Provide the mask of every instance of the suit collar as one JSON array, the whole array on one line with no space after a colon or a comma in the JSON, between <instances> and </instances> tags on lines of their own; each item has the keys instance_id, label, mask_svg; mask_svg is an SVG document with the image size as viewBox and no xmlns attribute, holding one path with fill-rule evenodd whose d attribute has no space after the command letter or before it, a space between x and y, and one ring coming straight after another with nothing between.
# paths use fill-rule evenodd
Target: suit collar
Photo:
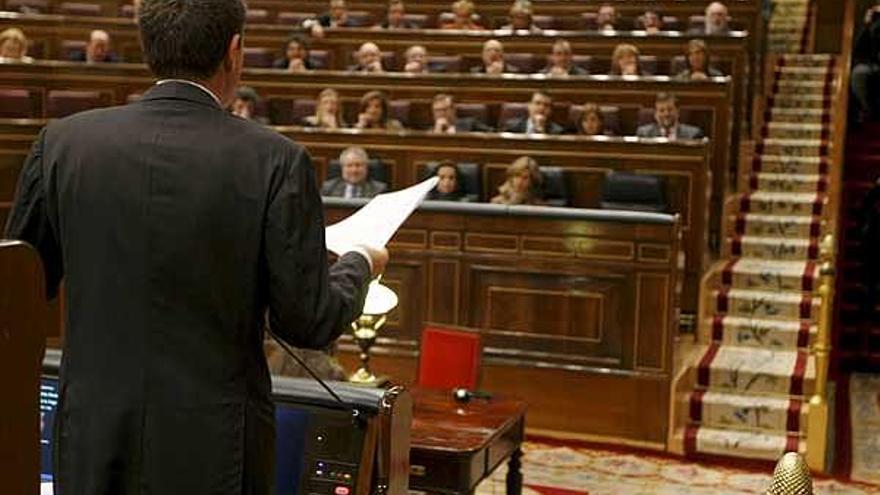
<instances>
[{"instance_id":1,"label":"suit collar","mask_svg":"<svg viewBox=\"0 0 880 495\"><path fill-rule=\"evenodd\" d=\"M152 87L143 95L142 100L147 101L165 99L171 99L184 100L205 105L221 110L223 109L218 103L216 97L205 88L196 85L187 81L179 80L168 80L161 84L157 84Z\"/></svg>"}]
</instances>

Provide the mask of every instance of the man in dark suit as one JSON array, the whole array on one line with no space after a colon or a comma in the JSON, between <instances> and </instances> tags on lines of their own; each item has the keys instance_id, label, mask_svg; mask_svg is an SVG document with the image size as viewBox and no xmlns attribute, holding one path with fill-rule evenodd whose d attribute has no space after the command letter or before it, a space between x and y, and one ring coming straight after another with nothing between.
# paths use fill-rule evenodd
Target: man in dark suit
<instances>
[{"instance_id":1,"label":"man in dark suit","mask_svg":"<svg viewBox=\"0 0 880 495\"><path fill-rule=\"evenodd\" d=\"M238 86L243 62L242 43L245 9L241 0L144 0L139 12L139 27L148 65L160 81L137 102L121 107L90 111L51 123L42 131L24 166L5 236L34 244L42 258L51 297L64 277L66 300L66 327L56 430L55 470L56 494L274 494L274 409L263 345L264 325L295 347L324 348L360 313L371 273L381 272L388 257L383 249L355 248L328 269L322 208L309 157L304 149L270 129L224 111Z\"/></svg>"},{"instance_id":2,"label":"man in dark suit","mask_svg":"<svg viewBox=\"0 0 880 495\"><path fill-rule=\"evenodd\" d=\"M551 57L551 63L541 73L553 76L575 76L588 75L589 73L586 69L573 63L573 55L570 43L566 40L560 38L555 41L552 48Z\"/></svg>"},{"instance_id":3,"label":"man in dark suit","mask_svg":"<svg viewBox=\"0 0 880 495\"><path fill-rule=\"evenodd\" d=\"M640 126L637 130L637 137L652 138L664 137L671 140L684 139L700 139L704 137L703 131L697 127L685 124L679 122L679 111L677 105L677 98L673 95L669 93L659 93L655 101L655 122Z\"/></svg>"},{"instance_id":4,"label":"man in dark suit","mask_svg":"<svg viewBox=\"0 0 880 495\"><path fill-rule=\"evenodd\" d=\"M345 149L340 155L339 160L341 169L340 176L328 180L323 184L321 192L323 196L350 198L371 198L386 191L387 184L369 178L369 157L363 148L353 146Z\"/></svg>"},{"instance_id":5,"label":"man in dark suit","mask_svg":"<svg viewBox=\"0 0 880 495\"><path fill-rule=\"evenodd\" d=\"M508 73L519 73L520 69L505 62L503 57L504 51L503 45L499 40L491 39L484 42L481 55L482 61L482 65L471 68L471 73L499 74Z\"/></svg>"},{"instance_id":6,"label":"man in dark suit","mask_svg":"<svg viewBox=\"0 0 880 495\"><path fill-rule=\"evenodd\" d=\"M71 52L69 59L75 61L91 63L115 63L120 61L118 57L110 50L110 36L106 31L100 30L95 30L90 33L90 38L85 50Z\"/></svg>"},{"instance_id":7,"label":"man in dark suit","mask_svg":"<svg viewBox=\"0 0 880 495\"><path fill-rule=\"evenodd\" d=\"M463 132L493 132L492 128L473 117L457 117L456 110L453 97L448 94L439 94L434 97L432 105L432 110L434 122L431 132L452 134Z\"/></svg>"},{"instance_id":8,"label":"man in dark suit","mask_svg":"<svg viewBox=\"0 0 880 495\"><path fill-rule=\"evenodd\" d=\"M550 120L552 108L552 98L544 92L538 91L533 94L528 106L528 117L513 118L506 121L503 126L503 132L531 134L550 134L554 135L563 134L564 128L560 125Z\"/></svg>"}]
</instances>

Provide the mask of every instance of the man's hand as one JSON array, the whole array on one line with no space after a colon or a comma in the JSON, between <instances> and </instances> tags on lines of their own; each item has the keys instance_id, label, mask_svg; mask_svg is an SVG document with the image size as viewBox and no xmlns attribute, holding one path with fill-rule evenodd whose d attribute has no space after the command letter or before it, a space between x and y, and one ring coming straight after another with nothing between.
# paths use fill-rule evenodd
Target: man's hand
<instances>
[{"instance_id":1,"label":"man's hand","mask_svg":"<svg viewBox=\"0 0 880 495\"><path fill-rule=\"evenodd\" d=\"M420 62L410 61L405 66L404 71L408 73L420 73L424 72L423 66Z\"/></svg>"},{"instance_id":2,"label":"man's hand","mask_svg":"<svg viewBox=\"0 0 880 495\"><path fill-rule=\"evenodd\" d=\"M532 120L534 131L538 133L544 133L546 129L547 116L543 114L535 114Z\"/></svg>"},{"instance_id":3,"label":"man's hand","mask_svg":"<svg viewBox=\"0 0 880 495\"><path fill-rule=\"evenodd\" d=\"M707 74L705 72L699 71L693 71L689 77L693 80L707 80L708 78Z\"/></svg>"},{"instance_id":4,"label":"man's hand","mask_svg":"<svg viewBox=\"0 0 880 495\"><path fill-rule=\"evenodd\" d=\"M486 66L486 74L502 74L504 70L504 64L503 60L497 60Z\"/></svg>"},{"instance_id":5,"label":"man's hand","mask_svg":"<svg viewBox=\"0 0 880 495\"><path fill-rule=\"evenodd\" d=\"M371 259L372 269L372 277L375 278L383 273L389 260L389 253L385 247L377 248L365 245L358 245L357 247L367 253Z\"/></svg>"},{"instance_id":6,"label":"man's hand","mask_svg":"<svg viewBox=\"0 0 880 495\"><path fill-rule=\"evenodd\" d=\"M296 59L289 60L288 69L291 72L300 72L307 71L303 60L298 58Z\"/></svg>"},{"instance_id":7,"label":"man's hand","mask_svg":"<svg viewBox=\"0 0 880 495\"><path fill-rule=\"evenodd\" d=\"M446 118L442 117L435 121L434 131L439 133L443 133L447 132L450 125Z\"/></svg>"}]
</instances>

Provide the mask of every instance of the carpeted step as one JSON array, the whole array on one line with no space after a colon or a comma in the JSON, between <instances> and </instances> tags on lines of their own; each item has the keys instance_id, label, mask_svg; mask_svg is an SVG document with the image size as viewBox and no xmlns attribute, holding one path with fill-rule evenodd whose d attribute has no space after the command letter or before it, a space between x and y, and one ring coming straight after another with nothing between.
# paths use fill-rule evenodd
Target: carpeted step
<instances>
[{"instance_id":1,"label":"carpeted step","mask_svg":"<svg viewBox=\"0 0 880 495\"><path fill-rule=\"evenodd\" d=\"M767 138L756 144L756 153L761 154L788 156L811 157L817 157L826 156L828 152L828 142L823 140L815 139L789 139Z\"/></svg>"},{"instance_id":2,"label":"carpeted step","mask_svg":"<svg viewBox=\"0 0 880 495\"><path fill-rule=\"evenodd\" d=\"M818 237L821 233L824 222L818 216L769 215L748 213L739 215L733 218L736 234L742 236L756 236L802 238Z\"/></svg>"},{"instance_id":3,"label":"carpeted step","mask_svg":"<svg viewBox=\"0 0 880 495\"><path fill-rule=\"evenodd\" d=\"M715 312L719 314L739 317L780 320L807 320L813 322L817 321L820 307L820 300L809 293L793 292L784 292L765 290L753 290L737 288L724 288L713 293Z\"/></svg>"},{"instance_id":4,"label":"carpeted step","mask_svg":"<svg viewBox=\"0 0 880 495\"><path fill-rule=\"evenodd\" d=\"M821 123L830 122L830 116L829 109L825 108L803 108L805 109L793 108L769 107L765 110L764 117L767 122L807 123Z\"/></svg>"},{"instance_id":5,"label":"carpeted step","mask_svg":"<svg viewBox=\"0 0 880 495\"><path fill-rule=\"evenodd\" d=\"M825 108L828 103L828 99L823 94L794 94L778 93L768 98L768 106L788 108Z\"/></svg>"},{"instance_id":6,"label":"carpeted step","mask_svg":"<svg viewBox=\"0 0 880 495\"><path fill-rule=\"evenodd\" d=\"M744 395L721 392L713 390L699 389L692 392L688 402L689 418L692 423L699 424L703 427L758 432L791 433L802 435L806 434L808 404L801 398Z\"/></svg>"},{"instance_id":7,"label":"carpeted step","mask_svg":"<svg viewBox=\"0 0 880 495\"><path fill-rule=\"evenodd\" d=\"M815 239L794 239L782 237L769 237L737 236L729 240L731 255L738 257L750 257L766 259L795 260L817 260L820 253L819 242Z\"/></svg>"},{"instance_id":8,"label":"carpeted step","mask_svg":"<svg viewBox=\"0 0 880 495\"><path fill-rule=\"evenodd\" d=\"M786 321L718 315L711 319L704 321L704 330L713 342L723 345L736 346L749 346L767 349L788 350L807 347L815 338L817 326L805 321Z\"/></svg>"},{"instance_id":9,"label":"carpeted step","mask_svg":"<svg viewBox=\"0 0 880 495\"><path fill-rule=\"evenodd\" d=\"M685 451L689 453L700 453L754 459L776 460L788 451L796 451L803 454L806 450L806 442L797 435L791 435L783 433L750 432L702 427L694 425L686 428L685 435Z\"/></svg>"},{"instance_id":10,"label":"carpeted step","mask_svg":"<svg viewBox=\"0 0 880 495\"><path fill-rule=\"evenodd\" d=\"M806 351L784 351L761 349L750 347L722 346L711 344L696 366L697 378L696 383L699 388L742 394L748 394L802 397L812 393L815 376L815 364Z\"/></svg>"},{"instance_id":11,"label":"carpeted step","mask_svg":"<svg viewBox=\"0 0 880 495\"><path fill-rule=\"evenodd\" d=\"M782 66L778 66L774 70L774 75L779 79L819 80L825 80L828 76L828 68L824 67L804 67Z\"/></svg>"},{"instance_id":12,"label":"carpeted step","mask_svg":"<svg viewBox=\"0 0 880 495\"><path fill-rule=\"evenodd\" d=\"M822 140L827 140L830 134L830 125L819 122L780 122L772 121L765 124L762 134L764 138L787 139Z\"/></svg>"},{"instance_id":13,"label":"carpeted step","mask_svg":"<svg viewBox=\"0 0 880 495\"><path fill-rule=\"evenodd\" d=\"M729 261L721 271L721 282L724 286L741 289L775 291L812 292L816 289L819 275L819 267L815 261L788 261L754 258L740 258Z\"/></svg>"},{"instance_id":14,"label":"carpeted step","mask_svg":"<svg viewBox=\"0 0 880 495\"><path fill-rule=\"evenodd\" d=\"M780 174L763 172L751 175L749 181L749 187L753 191L772 193L824 193L827 189L827 183L825 178L820 175L806 174Z\"/></svg>"},{"instance_id":15,"label":"carpeted step","mask_svg":"<svg viewBox=\"0 0 880 495\"><path fill-rule=\"evenodd\" d=\"M752 164L752 171L757 173L760 172L791 174L827 174L829 170L827 157L817 156L804 156L806 157L762 154L758 154L753 157Z\"/></svg>"},{"instance_id":16,"label":"carpeted step","mask_svg":"<svg viewBox=\"0 0 880 495\"><path fill-rule=\"evenodd\" d=\"M824 197L816 193L788 193L768 192L760 191L743 194L740 200L740 213L748 213L767 214L771 215L804 216L821 215L824 203Z\"/></svg>"}]
</instances>

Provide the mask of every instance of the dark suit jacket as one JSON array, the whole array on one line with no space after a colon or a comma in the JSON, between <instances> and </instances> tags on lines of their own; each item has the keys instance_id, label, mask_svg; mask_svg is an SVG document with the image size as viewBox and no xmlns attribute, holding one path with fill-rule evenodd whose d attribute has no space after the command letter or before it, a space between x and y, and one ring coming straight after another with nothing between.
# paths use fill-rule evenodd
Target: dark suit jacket
<instances>
[{"instance_id":1,"label":"dark suit jacket","mask_svg":"<svg viewBox=\"0 0 880 495\"><path fill-rule=\"evenodd\" d=\"M360 254L346 254L328 272L322 207L310 159L305 150L267 127L229 115L204 91L184 83L171 82L151 88L139 101L120 107L85 112L49 124L41 133L24 166L5 236L34 244L41 254L52 294L64 276L67 302L59 411L56 426L56 478L60 494L210 493L236 495L274 493L274 411L263 345L265 316L274 332L296 347L323 348L361 311L370 266Z\"/></svg>"},{"instance_id":2,"label":"dark suit jacket","mask_svg":"<svg viewBox=\"0 0 880 495\"><path fill-rule=\"evenodd\" d=\"M344 197L346 183L340 176L326 181L325 181L321 189L322 196ZM368 179L359 187L359 193L355 197L371 198L386 191L387 187L386 183Z\"/></svg>"},{"instance_id":3,"label":"dark suit jacket","mask_svg":"<svg viewBox=\"0 0 880 495\"><path fill-rule=\"evenodd\" d=\"M677 137L679 139L699 139L704 137L703 131L695 126L680 123L678 124ZM661 130L657 122L640 126L637 130L637 136L640 137L651 138L662 137Z\"/></svg>"},{"instance_id":4,"label":"dark suit jacket","mask_svg":"<svg viewBox=\"0 0 880 495\"><path fill-rule=\"evenodd\" d=\"M521 118L513 118L506 121L503 127L503 132L520 133L527 133L528 117L523 117ZM560 125L552 121L548 121L545 132L546 134L557 135L564 133L564 128Z\"/></svg>"},{"instance_id":5,"label":"dark suit jacket","mask_svg":"<svg viewBox=\"0 0 880 495\"><path fill-rule=\"evenodd\" d=\"M509 64L505 64L504 67L503 73L519 73L522 71L517 67ZM471 73L486 73L485 65L481 64L481 65L473 67L470 70Z\"/></svg>"},{"instance_id":6,"label":"dark suit jacket","mask_svg":"<svg viewBox=\"0 0 880 495\"><path fill-rule=\"evenodd\" d=\"M69 59L71 61L86 62L86 52L81 50L70 52ZM122 61L114 52L109 52L105 59L102 63L117 63Z\"/></svg>"},{"instance_id":7,"label":"dark suit jacket","mask_svg":"<svg viewBox=\"0 0 880 495\"><path fill-rule=\"evenodd\" d=\"M568 75L577 76L589 75L589 71L588 71L581 66L573 64L569 69ZM541 72L544 74L550 74L551 70L551 66L546 66Z\"/></svg>"}]
</instances>

